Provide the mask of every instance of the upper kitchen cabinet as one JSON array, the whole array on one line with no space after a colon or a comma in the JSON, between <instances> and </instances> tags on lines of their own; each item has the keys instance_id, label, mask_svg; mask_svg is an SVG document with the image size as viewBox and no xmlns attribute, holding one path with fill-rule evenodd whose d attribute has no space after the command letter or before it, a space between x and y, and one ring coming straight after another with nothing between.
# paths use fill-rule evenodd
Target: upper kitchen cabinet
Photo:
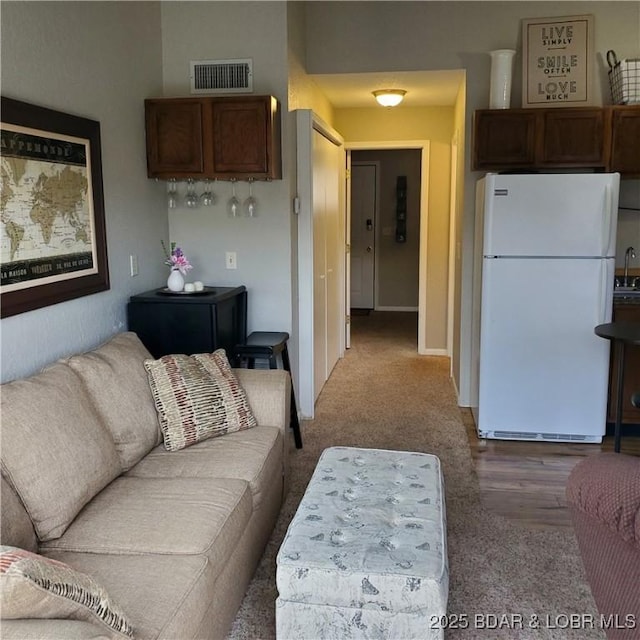
<instances>
[{"instance_id":1,"label":"upper kitchen cabinet","mask_svg":"<svg viewBox=\"0 0 640 640\"><path fill-rule=\"evenodd\" d=\"M637 150L640 143L640 107L636 106L598 108L594 107L533 109L482 110L475 112L473 138L473 170L543 170L553 168L592 168L598 170L619 171L625 178L640 174L640 155Z\"/></svg>"},{"instance_id":2,"label":"upper kitchen cabinet","mask_svg":"<svg viewBox=\"0 0 640 640\"><path fill-rule=\"evenodd\" d=\"M280 114L278 101L272 96L252 96L185 98L159 98L145 100L147 155L148 176L156 178L199 179L210 178L248 180L280 179L282 175L281 167Z\"/></svg>"},{"instance_id":3,"label":"upper kitchen cabinet","mask_svg":"<svg viewBox=\"0 0 640 640\"><path fill-rule=\"evenodd\" d=\"M474 115L473 144L473 170L492 170L533 167L535 163L536 136L536 110L484 110L476 111Z\"/></svg>"},{"instance_id":4,"label":"upper kitchen cabinet","mask_svg":"<svg viewBox=\"0 0 640 640\"><path fill-rule=\"evenodd\" d=\"M640 104L631 106L616 106L611 108L611 159L610 163L612 171L617 171L628 177L640 177Z\"/></svg>"},{"instance_id":5,"label":"upper kitchen cabinet","mask_svg":"<svg viewBox=\"0 0 640 640\"><path fill-rule=\"evenodd\" d=\"M606 167L608 159L609 139L606 125L606 112L600 108L558 108L541 111L541 121L538 126L538 134L542 147L539 153L539 163L544 166L563 167Z\"/></svg>"},{"instance_id":6,"label":"upper kitchen cabinet","mask_svg":"<svg viewBox=\"0 0 640 640\"><path fill-rule=\"evenodd\" d=\"M205 170L203 140L203 131L206 107L200 99L156 99L145 101L147 155L148 177L183 177L204 175Z\"/></svg>"}]
</instances>

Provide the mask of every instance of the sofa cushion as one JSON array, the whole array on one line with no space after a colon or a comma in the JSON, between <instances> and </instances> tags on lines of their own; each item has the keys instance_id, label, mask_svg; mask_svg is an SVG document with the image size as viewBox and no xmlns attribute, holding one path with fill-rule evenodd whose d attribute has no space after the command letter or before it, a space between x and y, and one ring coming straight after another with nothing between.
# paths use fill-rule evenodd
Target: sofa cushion
<instances>
[{"instance_id":1,"label":"sofa cushion","mask_svg":"<svg viewBox=\"0 0 640 640\"><path fill-rule=\"evenodd\" d=\"M28 618L43 618L48 619L69 618L99 623L120 634L124 637L131 637L134 631L120 608L111 599L104 588L91 577L75 570L63 563L25 550L10 546L0 546L0 606L3 618L13 619Z\"/></svg>"},{"instance_id":2,"label":"sofa cushion","mask_svg":"<svg viewBox=\"0 0 640 640\"><path fill-rule=\"evenodd\" d=\"M251 516L252 507L251 494L247 483L241 480L222 480L186 478L159 479L155 478L120 477L93 499L77 517L61 538L42 544L41 551L47 554L53 550L116 554L204 554L216 570L221 569L227 557L233 550Z\"/></svg>"},{"instance_id":3,"label":"sofa cushion","mask_svg":"<svg viewBox=\"0 0 640 640\"><path fill-rule=\"evenodd\" d=\"M33 552L37 551L37 539L33 525L25 509L18 496L3 476L1 479L0 500L1 514L0 520L1 524L0 537L2 544L9 545L22 548Z\"/></svg>"},{"instance_id":4,"label":"sofa cushion","mask_svg":"<svg viewBox=\"0 0 640 640\"><path fill-rule=\"evenodd\" d=\"M137 462L155 446L163 442L152 396L150 392L144 360L152 357L134 332L125 332L117 335L96 350L86 353L72 356L66 362L80 376L87 387L97 411L112 435L123 469L127 470Z\"/></svg>"},{"instance_id":5,"label":"sofa cushion","mask_svg":"<svg viewBox=\"0 0 640 640\"><path fill-rule=\"evenodd\" d=\"M52 551L49 556L67 563L86 573L96 576L114 598L125 604L126 613L134 629L135 637L142 639L161 638L183 639L203 637L198 635L200 625L214 597L221 598L227 587L221 587L216 594L214 570L203 555L118 555ZM216 636L210 632L206 637Z\"/></svg>"},{"instance_id":6,"label":"sofa cushion","mask_svg":"<svg viewBox=\"0 0 640 640\"><path fill-rule=\"evenodd\" d=\"M52 638L68 640L122 640L122 635L115 632L110 632L106 627L83 621L67 619L34 619L2 620L2 640L38 640L46 638Z\"/></svg>"},{"instance_id":7,"label":"sofa cushion","mask_svg":"<svg viewBox=\"0 0 640 640\"><path fill-rule=\"evenodd\" d=\"M19 495L33 523L40 541L51 540L61 535L83 506L121 472L120 462L112 438L95 411L86 389L78 375L67 364L57 363L33 377L2 385L2 449L1 454L3 474Z\"/></svg>"},{"instance_id":8,"label":"sofa cushion","mask_svg":"<svg viewBox=\"0 0 640 640\"><path fill-rule=\"evenodd\" d=\"M168 355L156 360L146 360L144 364L149 376L149 380L167 450L176 451L206 439L255 426L257 422L250 409L243 390L229 365L223 350L219 350L212 354L201 354L197 356L177 355Z\"/></svg>"},{"instance_id":9,"label":"sofa cushion","mask_svg":"<svg viewBox=\"0 0 640 640\"><path fill-rule=\"evenodd\" d=\"M254 509L259 508L269 483L274 482L274 477L281 477L283 470L283 448L281 431L276 427L257 426L248 431L244 430L229 434L222 438L209 439L177 452L167 452L161 444L156 448L128 472L127 476L167 478L171 477L234 478L247 481L251 489Z\"/></svg>"}]
</instances>

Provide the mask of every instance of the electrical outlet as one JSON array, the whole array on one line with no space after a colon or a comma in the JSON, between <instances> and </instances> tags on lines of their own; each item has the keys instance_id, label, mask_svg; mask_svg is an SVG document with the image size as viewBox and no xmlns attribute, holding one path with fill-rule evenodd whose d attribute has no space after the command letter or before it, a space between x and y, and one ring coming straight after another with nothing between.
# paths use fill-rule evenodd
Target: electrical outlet
<instances>
[{"instance_id":1,"label":"electrical outlet","mask_svg":"<svg viewBox=\"0 0 640 640\"><path fill-rule=\"evenodd\" d=\"M237 269L237 257L236 252L226 252L225 262L226 264L226 269Z\"/></svg>"},{"instance_id":2,"label":"electrical outlet","mask_svg":"<svg viewBox=\"0 0 640 640\"><path fill-rule=\"evenodd\" d=\"M139 272L138 267L138 259L137 255L131 253L130 258L130 273L131 277L137 276Z\"/></svg>"}]
</instances>

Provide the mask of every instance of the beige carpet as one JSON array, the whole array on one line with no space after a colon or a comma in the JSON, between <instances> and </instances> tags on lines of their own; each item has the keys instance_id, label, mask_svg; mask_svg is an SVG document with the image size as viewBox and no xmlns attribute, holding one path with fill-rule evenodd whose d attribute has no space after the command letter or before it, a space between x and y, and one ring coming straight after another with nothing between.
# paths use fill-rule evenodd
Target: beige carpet
<instances>
[{"instance_id":1,"label":"beige carpet","mask_svg":"<svg viewBox=\"0 0 640 640\"><path fill-rule=\"evenodd\" d=\"M327 447L337 445L419 451L439 455L445 476L450 583L448 613L466 618L467 629L449 630L445 638L524 639L552 638L556 640L605 638L600 629L563 629L566 615L574 614L598 616L587 584L574 536L567 530L530 530L487 511L480 504L478 484L445 359L416 355L416 315L410 314L377 312L353 318L352 347L334 370L317 403L315 420L303 423L304 449L291 448L291 490L262 560L247 593L229 636L232 640L275 639L275 558L279 547L321 452ZM496 623L514 615L506 629L482 629L477 626Z\"/></svg>"}]
</instances>

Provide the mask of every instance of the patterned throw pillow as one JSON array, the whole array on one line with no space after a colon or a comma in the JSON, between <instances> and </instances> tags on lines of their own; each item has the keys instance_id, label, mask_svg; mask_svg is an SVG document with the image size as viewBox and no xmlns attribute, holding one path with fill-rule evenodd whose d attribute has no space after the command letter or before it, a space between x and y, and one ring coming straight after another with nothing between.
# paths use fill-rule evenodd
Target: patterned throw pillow
<instances>
[{"instance_id":1,"label":"patterned throw pillow","mask_svg":"<svg viewBox=\"0 0 640 640\"><path fill-rule=\"evenodd\" d=\"M245 393L230 366L224 350L220 349L211 354L183 355L166 355L157 360L146 360L144 364L148 374L150 385L164 438L165 448L170 451L179 450L203 440L256 426L257 422L249 406Z\"/></svg>"},{"instance_id":2,"label":"patterned throw pillow","mask_svg":"<svg viewBox=\"0 0 640 640\"><path fill-rule=\"evenodd\" d=\"M0 605L3 619L33 618L48 619L67 618L86 621L105 625L119 637L133 637L133 630L120 608L114 604L104 589L89 575L76 571L64 563L15 547L7 546L0 546Z\"/></svg>"}]
</instances>

